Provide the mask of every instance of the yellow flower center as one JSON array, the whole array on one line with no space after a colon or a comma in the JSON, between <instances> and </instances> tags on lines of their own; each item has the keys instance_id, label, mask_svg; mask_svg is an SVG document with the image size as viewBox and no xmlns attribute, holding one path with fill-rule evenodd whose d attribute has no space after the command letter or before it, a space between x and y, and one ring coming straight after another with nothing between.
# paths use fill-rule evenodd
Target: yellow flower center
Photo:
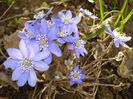
<instances>
[{"instance_id":1,"label":"yellow flower center","mask_svg":"<svg viewBox=\"0 0 133 99\"><path fill-rule=\"evenodd\" d=\"M43 45L47 43L45 42L47 41L43 40L41 42Z\"/></svg>"},{"instance_id":2,"label":"yellow flower center","mask_svg":"<svg viewBox=\"0 0 133 99\"><path fill-rule=\"evenodd\" d=\"M30 33L31 38L35 37Z\"/></svg>"},{"instance_id":3,"label":"yellow flower center","mask_svg":"<svg viewBox=\"0 0 133 99\"><path fill-rule=\"evenodd\" d=\"M73 77L76 78L77 76L77 74L74 74Z\"/></svg>"},{"instance_id":4,"label":"yellow flower center","mask_svg":"<svg viewBox=\"0 0 133 99\"><path fill-rule=\"evenodd\" d=\"M89 16L88 19L89 20L90 20Z\"/></svg>"},{"instance_id":5,"label":"yellow flower center","mask_svg":"<svg viewBox=\"0 0 133 99\"><path fill-rule=\"evenodd\" d=\"M114 37L119 38L120 34L119 35L118 33L114 35L116 36Z\"/></svg>"},{"instance_id":6,"label":"yellow flower center","mask_svg":"<svg viewBox=\"0 0 133 99\"><path fill-rule=\"evenodd\" d=\"M31 63L29 61L25 61L24 64L25 65L27 66Z\"/></svg>"},{"instance_id":7,"label":"yellow flower center","mask_svg":"<svg viewBox=\"0 0 133 99\"><path fill-rule=\"evenodd\" d=\"M66 23L64 24L68 24L69 23L69 19L66 18L64 22Z\"/></svg>"},{"instance_id":8,"label":"yellow flower center","mask_svg":"<svg viewBox=\"0 0 133 99\"><path fill-rule=\"evenodd\" d=\"M76 42L76 44L74 45L79 46L80 44L80 42Z\"/></svg>"},{"instance_id":9,"label":"yellow flower center","mask_svg":"<svg viewBox=\"0 0 133 99\"><path fill-rule=\"evenodd\" d=\"M63 32L59 32L58 35L59 37L63 37L64 33Z\"/></svg>"}]
</instances>

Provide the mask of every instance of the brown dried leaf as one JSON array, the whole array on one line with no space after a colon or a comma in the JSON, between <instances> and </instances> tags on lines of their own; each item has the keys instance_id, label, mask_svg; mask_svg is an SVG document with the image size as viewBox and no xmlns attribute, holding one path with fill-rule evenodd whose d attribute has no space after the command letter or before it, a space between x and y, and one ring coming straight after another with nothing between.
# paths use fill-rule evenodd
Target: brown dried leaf
<instances>
[{"instance_id":1,"label":"brown dried leaf","mask_svg":"<svg viewBox=\"0 0 133 99\"><path fill-rule=\"evenodd\" d=\"M4 38L4 47L5 49L10 48L18 48L20 39L17 35L17 33L15 33L11 34L11 35Z\"/></svg>"},{"instance_id":2,"label":"brown dried leaf","mask_svg":"<svg viewBox=\"0 0 133 99\"><path fill-rule=\"evenodd\" d=\"M18 90L18 87L15 82L11 81L11 77L10 79L9 76L4 72L0 72L0 83L2 86L6 86L11 85L14 89Z\"/></svg>"}]
</instances>

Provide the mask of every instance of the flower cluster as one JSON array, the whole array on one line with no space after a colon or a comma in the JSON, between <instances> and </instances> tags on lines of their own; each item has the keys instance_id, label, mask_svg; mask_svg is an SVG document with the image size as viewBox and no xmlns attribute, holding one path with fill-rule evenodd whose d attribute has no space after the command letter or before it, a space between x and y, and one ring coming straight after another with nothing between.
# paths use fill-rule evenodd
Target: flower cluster
<instances>
[{"instance_id":1,"label":"flower cluster","mask_svg":"<svg viewBox=\"0 0 133 99\"><path fill-rule=\"evenodd\" d=\"M64 44L67 42L69 43L68 48L70 50L74 50L77 56L77 58L80 58L80 55L85 56L85 54L89 54L88 53L84 46L87 43L79 37L77 24L81 21L81 17L74 17L73 19L71 11L69 9L65 14L59 10L58 14L58 18L56 18L52 17L51 20L46 21L46 19L50 13L51 15L53 7L47 13L43 13L43 11L34 16L34 18L36 19L25 22L25 26L22 32L17 34L21 39L19 45L19 49L13 48L8 48L7 51L9 58L4 62L4 66L7 68L12 68L10 69L14 70L12 74L12 79L13 81L17 81L17 85L20 87L24 85L28 81L29 85L33 87L35 86L37 82L37 78L35 70L40 71L46 71L49 69L49 65L52 61L52 54L56 55L57 57L61 57L62 55L62 51L61 51L59 46L54 42L56 41L60 43L60 44ZM115 45L118 49L120 43L124 47L128 48L130 47L123 42L131 41L131 37L126 37L119 33L117 28L112 31L110 30L108 26L104 25L107 29L106 33L110 35L111 35L114 40ZM79 70L79 66L76 66L71 72L68 78L70 79L70 83L71 87L76 81L78 84L82 84L82 78L83 80L86 76L85 74L81 74L83 70ZM92 13L85 9L81 8L80 11L85 15L93 19L99 18L95 16Z\"/></svg>"},{"instance_id":2,"label":"flower cluster","mask_svg":"<svg viewBox=\"0 0 133 99\"><path fill-rule=\"evenodd\" d=\"M20 87L23 86L28 80L29 85L33 87L35 86L37 81L37 77L35 71L36 70L41 71L45 71L49 69L48 63L49 65L52 61L52 54L57 55L55 56L61 57L62 55L62 53L58 45L59 44L54 43L55 40L62 44L69 42L70 44L68 47L68 49L73 50L75 50L76 54L79 59L81 53L82 56L84 56L84 54L88 54L85 48L84 49L84 44L87 43L79 38L79 37L77 25L80 22L81 18L79 17L72 18L72 14L70 10L67 11L66 14L59 12L58 13L59 18L57 19L53 17L52 17L50 21L47 21L46 18L50 14L52 13L52 7L46 14L42 12L40 12L36 15L34 16L35 20L32 20L25 22L25 26L22 32L20 33L18 33L18 35L21 39L19 45L19 49L12 48L8 48L7 51L9 58L4 62L4 66L7 68L12 68L10 69L14 70L12 74L12 79L13 81L17 81L17 85ZM79 79L83 79L84 78L80 73L82 72L80 71L78 75L77 73L77 77L79 77ZM78 81L81 85L81 81L79 80L74 80L73 78L73 81ZM78 72L78 69L76 69L76 72Z\"/></svg>"},{"instance_id":3,"label":"flower cluster","mask_svg":"<svg viewBox=\"0 0 133 99\"><path fill-rule=\"evenodd\" d=\"M118 28L117 28L112 31L111 30L106 24L105 26L107 29L107 31L105 30L106 33L110 35L111 35L114 40L114 43L117 48L120 46L118 45L122 45L123 47L130 48L129 46L124 43L125 42L129 41L130 39L131 41L131 36L129 36L127 37L119 33L121 32L118 32Z\"/></svg>"},{"instance_id":4,"label":"flower cluster","mask_svg":"<svg viewBox=\"0 0 133 99\"><path fill-rule=\"evenodd\" d=\"M14 81L18 80L17 84L19 85L17 86L23 86L26 82L28 80L29 85L33 87L36 85L37 79L34 69L41 71L45 71L48 70L49 67L46 59L46 62L45 60L48 56L45 55L41 53L38 47L39 46L35 44L31 44L27 46L24 40L21 40L19 44L19 48L20 50L13 48L9 48L8 47L7 52L9 55L11 57L4 62L4 66L7 68L10 68L14 70L12 76L12 80ZM43 60L44 58L44 62Z\"/></svg>"},{"instance_id":5,"label":"flower cluster","mask_svg":"<svg viewBox=\"0 0 133 99\"><path fill-rule=\"evenodd\" d=\"M98 17L92 14L89 10L81 8L80 9L80 10L82 13L90 18L95 19L99 18Z\"/></svg>"},{"instance_id":6,"label":"flower cluster","mask_svg":"<svg viewBox=\"0 0 133 99\"><path fill-rule=\"evenodd\" d=\"M73 69L75 70L72 70L68 77L70 80L70 86L72 86L76 81L78 84L82 84L82 82L83 84L82 79L86 78L86 75L84 74L80 74L84 71L81 69L79 69L79 66L77 66Z\"/></svg>"}]
</instances>

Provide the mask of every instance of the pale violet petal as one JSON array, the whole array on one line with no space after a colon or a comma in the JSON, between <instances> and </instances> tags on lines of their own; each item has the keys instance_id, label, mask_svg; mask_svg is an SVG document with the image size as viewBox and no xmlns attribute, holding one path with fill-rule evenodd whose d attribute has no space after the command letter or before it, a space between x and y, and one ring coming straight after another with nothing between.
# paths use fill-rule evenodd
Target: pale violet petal
<instances>
[{"instance_id":1,"label":"pale violet petal","mask_svg":"<svg viewBox=\"0 0 133 99\"><path fill-rule=\"evenodd\" d=\"M24 86L24 85L27 81L28 80L29 72L24 72L19 78L17 82L17 85L20 87Z\"/></svg>"},{"instance_id":2,"label":"pale violet petal","mask_svg":"<svg viewBox=\"0 0 133 99\"><path fill-rule=\"evenodd\" d=\"M35 69L41 71L45 71L49 69L49 68L48 64L42 61L38 61L33 63L35 64L34 67Z\"/></svg>"},{"instance_id":3,"label":"pale violet petal","mask_svg":"<svg viewBox=\"0 0 133 99\"><path fill-rule=\"evenodd\" d=\"M8 48L7 51L8 54L11 58L16 59L22 59L23 57L22 52L21 54L20 50L13 48Z\"/></svg>"},{"instance_id":4,"label":"pale violet petal","mask_svg":"<svg viewBox=\"0 0 133 99\"><path fill-rule=\"evenodd\" d=\"M20 64L19 63L20 61L19 60L11 59L7 59L7 60L3 62L5 63L3 63L6 68L9 68L14 69L18 67L19 67Z\"/></svg>"},{"instance_id":5,"label":"pale violet petal","mask_svg":"<svg viewBox=\"0 0 133 99\"><path fill-rule=\"evenodd\" d=\"M63 56L62 55L62 53L58 45L52 42L49 42L49 50L54 54L59 57Z\"/></svg>"},{"instance_id":6,"label":"pale violet petal","mask_svg":"<svg viewBox=\"0 0 133 99\"><path fill-rule=\"evenodd\" d=\"M15 81L19 79L19 78L22 74L24 71L20 68L22 67L19 67L15 69L12 74L12 80Z\"/></svg>"},{"instance_id":7,"label":"pale violet petal","mask_svg":"<svg viewBox=\"0 0 133 99\"><path fill-rule=\"evenodd\" d=\"M120 42L119 40L115 38L114 41L114 42L115 45L118 49Z\"/></svg>"},{"instance_id":8,"label":"pale violet petal","mask_svg":"<svg viewBox=\"0 0 133 99\"><path fill-rule=\"evenodd\" d=\"M70 86L72 86L75 82L76 81L70 80Z\"/></svg>"},{"instance_id":9,"label":"pale violet petal","mask_svg":"<svg viewBox=\"0 0 133 99\"><path fill-rule=\"evenodd\" d=\"M29 73L29 75L28 82L31 87L34 87L35 86L37 81L37 77L34 70L33 71L32 67Z\"/></svg>"},{"instance_id":10,"label":"pale violet petal","mask_svg":"<svg viewBox=\"0 0 133 99\"><path fill-rule=\"evenodd\" d=\"M22 53L24 57L28 57L29 55L29 51L26 44L24 40L22 40L24 39L20 40L19 46L20 50Z\"/></svg>"},{"instance_id":11,"label":"pale violet petal","mask_svg":"<svg viewBox=\"0 0 133 99\"><path fill-rule=\"evenodd\" d=\"M74 50L75 46L74 44L69 44L68 47L69 50Z\"/></svg>"}]
</instances>

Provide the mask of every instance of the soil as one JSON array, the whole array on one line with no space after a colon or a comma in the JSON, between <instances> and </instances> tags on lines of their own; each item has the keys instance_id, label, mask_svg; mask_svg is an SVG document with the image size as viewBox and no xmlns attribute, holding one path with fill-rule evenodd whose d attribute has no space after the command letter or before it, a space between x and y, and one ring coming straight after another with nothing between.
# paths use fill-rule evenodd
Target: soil
<instances>
[{"instance_id":1,"label":"soil","mask_svg":"<svg viewBox=\"0 0 133 99\"><path fill-rule=\"evenodd\" d=\"M60 47L63 52L63 57L59 58L53 55L53 60L49 70L45 72L36 72L38 77L38 82L35 87L31 87L27 84L22 87L17 87L16 82L11 82L11 75L12 71L11 69L7 69L3 66L3 62L7 59L8 56L6 52L6 48L18 48L19 41L20 39L17 35L18 32L24 28L24 23L29 20L33 19L33 14L39 8L43 8L44 12L47 12L50 7L54 7L52 16L57 17L58 11L64 11L71 10L73 14L73 17L78 15L79 9L82 7L88 9L99 17L100 17L100 11L99 4L98 0L97 0L96 4L89 3L88 0L69 0L66 2L59 2L62 1L66 1L68 0L15 0L11 2L15 2L7 12L0 20L0 99L133 99L133 80L128 77L124 77L118 73L118 69L122 62L110 61L103 65L104 61L98 63L99 67L93 65L86 68L86 67L100 55L104 52L108 45L112 38L109 38L105 43L104 40L100 40L100 36L95 37L91 39L87 40L87 44L85 46L89 54L79 59L74 59L75 55L73 51L66 50L68 43ZM85 68L84 71L85 74L88 74L87 78L82 81L84 81L83 85L74 84L71 88L69 85L69 80L65 79L55 80L55 75L60 74L65 78L69 74L69 70L67 68L66 64L64 64L64 60L68 60L73 61L74 66L78 65L82 68L83 64ZM79 33L81 37L88 34L92 33L90 28L87 28L94 23L86 18L83 18L81 22L78 25ZM117 9L120 10L124 1L125 0L110 0L106 1L104 0L104 11L108 11L112 9L115 1L117 1ZM133 37L133 16L125 25L123 30L125 34ZM123 51L127 50L122 47L118 49L113 45L108 53L104 57L104 59L109 59L107 58L115 57L119 51ZM6 0L0 0L0 17L7 10L9 6ZM128 67L126 68L128 73L124 74L133 76L133 65L130 69ZM129 12L132 8L133 3L128 2L130 3L126 6L126 10L129 14ZM133 47L133 39L127 43L129 46ZM115 20L111 21L111 25L114 24ZM97 23L101 20L99 19L94 22ZM92 53L93 51L93 55L91 55Z\"/></svg>"}]
</instances>

